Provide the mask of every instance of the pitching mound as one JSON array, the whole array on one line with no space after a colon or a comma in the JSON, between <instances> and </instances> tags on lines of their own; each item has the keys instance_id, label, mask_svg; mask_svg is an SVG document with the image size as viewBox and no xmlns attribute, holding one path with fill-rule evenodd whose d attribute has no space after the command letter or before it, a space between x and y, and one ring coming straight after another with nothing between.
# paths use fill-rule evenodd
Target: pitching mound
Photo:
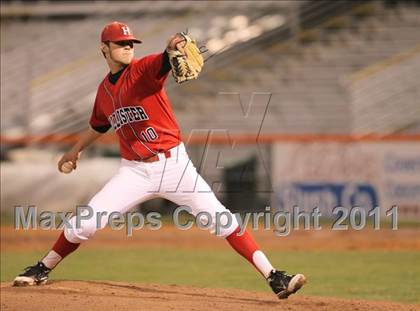
<instances>
[{"instance_id":1,"label":"pitching mound","mask_svg":"<svg viewBox=\"0 0 420 311\"><path fill-rule=\"evenodd\" d=\"M343 311L366 310L418 310L418 306L384 302L377 302L321 297L311 297L299 295L290 296L288 300L277 300L271 293L244 291L245 290L227 289L201 288L175 285L158 285L125 283L106 281L52 281L48 285L31 287L12 287L10 283L1 283L1 310L40 310L44 311L53 310L146 310L150 311L173 310L287 310L339 310Z\"/></svg>"}]
</instances>

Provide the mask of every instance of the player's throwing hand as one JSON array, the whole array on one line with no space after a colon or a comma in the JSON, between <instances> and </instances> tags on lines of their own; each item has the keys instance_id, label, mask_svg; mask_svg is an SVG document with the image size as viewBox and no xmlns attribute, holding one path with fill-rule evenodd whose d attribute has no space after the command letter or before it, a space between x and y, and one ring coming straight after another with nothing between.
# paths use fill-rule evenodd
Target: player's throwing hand
<instances>
[{"instance_id":1,"label":"player's throwing hand","mask_svg":"<svg viewBox=\"0 0 420 311\"><path fill-rule=\"evenodd\" d=\"M63 173L69 173L77 168L77 162L80 156L80 152L72 149L68 152L64 154L61 158L58 163L58 170Z\"/></svg>"}]
</instances>

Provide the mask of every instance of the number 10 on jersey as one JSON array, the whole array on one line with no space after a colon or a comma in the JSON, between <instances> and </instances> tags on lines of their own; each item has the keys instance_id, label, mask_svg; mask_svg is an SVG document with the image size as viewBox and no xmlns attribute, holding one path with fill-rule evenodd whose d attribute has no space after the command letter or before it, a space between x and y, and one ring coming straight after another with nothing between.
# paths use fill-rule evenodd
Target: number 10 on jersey
<instances>
[{"instance_id":1,"label":"number 10 on jersey","mask_svg":"<svg viewBox=\"0 0 420 311\"><path fill-rule=\"evenodd\" d=\"M149 127L142 131L141 130L141 135L143 139L147 142L150 142L155 140L159 137L158 136L156 132L153 128L154 127Z\"/></svg>"}]
</instances>

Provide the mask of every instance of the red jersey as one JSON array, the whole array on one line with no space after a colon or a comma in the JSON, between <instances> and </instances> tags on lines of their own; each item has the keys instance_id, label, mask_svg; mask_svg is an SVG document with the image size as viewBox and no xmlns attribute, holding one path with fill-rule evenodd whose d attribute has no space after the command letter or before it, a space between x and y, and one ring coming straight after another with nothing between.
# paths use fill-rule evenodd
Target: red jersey
<instances>
[{"instance_id":1,"label":"red jersey","mask_svg":"<svg viewBox=\"0 0 420 311\"><path fill-rule=\"evenodd\" d=\"M153 54L139 60L135 59L125 68L115 85L109 81L109 73L99 85L92 114L90 120L91 127L100 132L105 132L112 126L119 139L120 151L122 157L129 160L138 160L145 159L176 146L180 143L180 131L172 110L170 102L164 90L163 85L169 73L160 74L164 54Z\"/></svg>"}]
</instances>

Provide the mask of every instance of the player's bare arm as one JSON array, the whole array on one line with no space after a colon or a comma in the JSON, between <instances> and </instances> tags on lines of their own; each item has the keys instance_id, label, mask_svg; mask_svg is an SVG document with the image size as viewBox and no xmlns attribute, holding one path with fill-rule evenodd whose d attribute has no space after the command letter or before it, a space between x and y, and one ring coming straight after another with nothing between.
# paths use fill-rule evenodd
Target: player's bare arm
<instances>
[{"instance_id":1,"label":"player's bare arm","mask_svg":"<svg viewBox=\"0 0 420 311\"><path fill-rule=\"evenodd\" d=\"M66 162L72 165L72 169L76 169L78 160L80 156L81 151L87 147L103 134L96 131L89 127L85 132L83 132L80 138L74 146L67 152L62 156L58 163L58 170L63 173L63 166Z\"/></svg>"}]
</instances>

